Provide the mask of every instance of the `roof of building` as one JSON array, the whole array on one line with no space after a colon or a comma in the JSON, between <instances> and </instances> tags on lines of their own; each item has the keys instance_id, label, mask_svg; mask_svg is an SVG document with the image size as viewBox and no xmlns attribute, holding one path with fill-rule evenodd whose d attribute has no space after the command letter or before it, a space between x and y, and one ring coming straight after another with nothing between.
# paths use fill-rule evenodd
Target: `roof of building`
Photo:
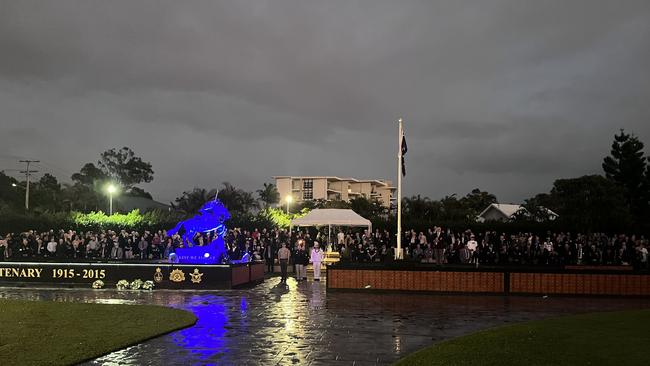
<instances>
[{"instance_id":1,"label":"roof of building","mask_svg":"<svg viewBox=\"0 0 650 366\"><path fill-rule=\"evenodd\" d=\"M515 204L505 204L493 203L481 212L478 216L483 216L486 212L492 208L496 209L502 213L507 217L511 217L517 212L523 208L523 206Z\"/></svg>"},{"instance_id":2,"label":"roof of building","mask_svg":"<svg viewBox=\"0 0 650 366\"><path fill-rule=\"evenodd\" d=\"M550 209L547 208L542 206L539 206L539 208L546 211L546 213L550 215L550 216L559 217L559 215L555 212Z\"/></svg>"},{"instance_id":3,"label":"roof of building","mask_svg":"<svg viewBox=\"0 0 650 366\"><path fill-rule=\"evenodd\" d=\"M508 218L511 218L513 215L521 210L525 210L527 212L526 208L524 206L515 204L502 204L494 203L490 205L479 214L478 217L482 217L486 213L492 208L493 208L499 211ZM559 217L559 215L553 211L547 208L540 206L539 208L546 211L547 214L551 217Z\"/></svg>"},{"instance_id":4,"label":"roof of building","mask_svg":"<svg viewBox=\"0 0 650 366\"><path fill-rule=\"evenodd\" d=\"M304 216L291 221L291 225L296 226L322 226L326 225L345 226L371 227L371 222L350 209L314 209Z\"/></svg>"}]
</instances>

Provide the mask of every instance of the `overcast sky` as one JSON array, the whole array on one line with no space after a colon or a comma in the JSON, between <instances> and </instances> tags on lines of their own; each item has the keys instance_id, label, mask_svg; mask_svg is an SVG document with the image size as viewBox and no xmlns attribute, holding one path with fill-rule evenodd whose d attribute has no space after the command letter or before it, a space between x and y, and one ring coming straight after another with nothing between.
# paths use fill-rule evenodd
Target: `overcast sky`
<instances>
[{"instance_id":1,"label":"overcast sky","mask_svg":"<svg viewBox=\"0 0 650 366\"><path fill-rule=\"evenodd\" d=\"M597 173L614 135L621 127L636 134L650 147L650 1L598 0L354 1L242 1L0 1L0 169L19 169L18 158L40 159L39 171L52 173L65 181L86 162L95 162L103 150L128 146L154 167L154 182L141 186L165 203L194 187L216 188L223 180L252 191L276 175L328 175L396 179L396 119L403 115L409 147L404 194L421 194L436 198L455 193L462 195L477 187L495 193L501 202L515 202L550 189L554 179Z\"/></svg>"}]
</instances>

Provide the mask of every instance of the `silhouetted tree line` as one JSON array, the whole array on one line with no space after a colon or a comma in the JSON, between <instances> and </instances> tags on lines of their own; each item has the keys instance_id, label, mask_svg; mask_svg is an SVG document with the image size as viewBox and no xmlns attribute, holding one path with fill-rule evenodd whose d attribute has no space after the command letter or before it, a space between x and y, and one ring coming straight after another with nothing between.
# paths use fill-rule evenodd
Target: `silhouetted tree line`
<instances>
[{"instance_id":1,"label":"silhouetted tree line","mask_svg":"<svg viewBox=\"0 0 650 366\"><path fill-rule=\"evenodd\" d=\"M634 135L621 130L614 138L610 153L602 162L603 173L573 178L556 180L548 193L540 193L523 202L527 215L517 215L508 223L476 223L476 216L489 205L498 201L495 195L477 188L461 198L454 194L436 200L420 195L402 198L404 227L422 230L435 225L461 229L467 228L542 232L546 230L588 231L625 231L650 232L650 163L644 151L644 144ZM0 171L0 213L5 221L23 221L30 217L74 211L87 212L107 209L106 184L115 182L123 191L119 194L150 198L150 194L137 185L151 182L154 177L151 163L144 161L128 147L104 151L97 162L84 164L79 172L71 176L72 184L60 184L56 177L48 173L30 185L33 213L24 214L24 191L11 185L24 186L25 182L21 182ZM257 192L249 192L225 182L217 189L196 188L183 192L171 205L178 216L194 214L205 201L218 197L232 213L231 225L246 228L269 228L274 225L259 211L277 205L281 199L274 184L266 183ZM376 228L394 228L394 210L387 209L378 202L360 196L348 202L338 201L312 201L291 205L291 211L297 212L305 208L350 208L372 221ZM560 216L557 220L549 221L548 208Z\"/></svg>"},{"instance_id":2,"label":"silhouetted tree line","mask_svg":"<svg viewBox=\"0 0 650 366\"><path fill-rule=\"evenodd\" d=\"M465 197L447 196L439 200L432 200L427 197L415 196L403 199L403 215L405 227L421 230L437 225L454 229L471 228L476 230L497 229L504 231L521 231L544 232L551 229L557 231L607 232L628 231L650 233L650 169L649 158L645 155L643 143L634 135L621 130L614 138L609 155L603 159L602 166L604 174L585 175L581 177L555 180L549 193L540 193L526 200L523 204L527 211L526 215L516 215L510 223L476 223L475 216L490 204L498 202L494 195L475 189ZM392 221L385 222L377 221L375 226L380 227L393 225ZM548 209L558 214L558 219L550 221Z\"/></svg>"},{"instance_id":3,"label":"silhouetted tree line","mask_svg":"<svg viewBox=\"0 0 650 366\"><path fill-rule=\"evenodd\" d=\"M588 175L577 178L556 180L550 192L537 195L527 200L525 205L535 216L544 215L536 208L547 207L560 214L560 223L575 230L592 231L606 230L611 231L621 230L650 232L650 165L644 151L644 144L634 135L621 130L619 134L615 135L611 147L610 155L604 158L602 164L604 175Z\"/></svg>"}]
</instances>

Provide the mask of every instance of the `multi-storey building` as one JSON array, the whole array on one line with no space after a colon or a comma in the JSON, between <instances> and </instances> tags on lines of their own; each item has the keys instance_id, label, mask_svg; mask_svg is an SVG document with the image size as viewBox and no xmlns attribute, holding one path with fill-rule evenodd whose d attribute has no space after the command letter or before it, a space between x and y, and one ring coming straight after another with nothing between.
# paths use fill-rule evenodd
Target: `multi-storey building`
<instances>
[{"instance_id":1,"label":"multi-storey building","mask_svg":"<svg viewBox=\"0 0 650 366\"><path fill-rule=\"evenodd\" d=\"M361 196L371 200L376 200L386 207L390 208L396 188L392 186L391 181L385 180L364 180L352 178L342 178L331 176L274 176L275 182L282 201L284 202L287 197L291 196L292 200L297 202L315 200L337 200L348 201L356 197Z\"/></svg>"}]
</instances>

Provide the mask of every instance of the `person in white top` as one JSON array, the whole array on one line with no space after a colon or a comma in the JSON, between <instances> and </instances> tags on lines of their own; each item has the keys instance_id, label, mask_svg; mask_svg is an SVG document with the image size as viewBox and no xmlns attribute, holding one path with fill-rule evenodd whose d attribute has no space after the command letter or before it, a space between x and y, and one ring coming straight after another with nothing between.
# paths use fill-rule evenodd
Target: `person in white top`
<instances>
[{"instance_id":1,"label":"person in white top","mask_svg":"<svg viewBox=\"0 0 650 366\"><path fill-rule=\"evenodd\" d=\"M320 281L321 264L323 260L324 256L323 251L319 247L319 243L315 241L314 246L311 252L310 261L313 265L314 277L314 281Z\"/></svg>"},{"instance_id":2,"label":"person in white top","mask_svg":"<svg viewBox=\"0 0 650 366\"><path fill-rule=\"evenodd\" d=\"M52 257L56 255L57 246L57 242L55 240L53 236L50 241L48 243L46 247L47 251L48 251L48 255Z\"/></svg>"}]
</instances>

